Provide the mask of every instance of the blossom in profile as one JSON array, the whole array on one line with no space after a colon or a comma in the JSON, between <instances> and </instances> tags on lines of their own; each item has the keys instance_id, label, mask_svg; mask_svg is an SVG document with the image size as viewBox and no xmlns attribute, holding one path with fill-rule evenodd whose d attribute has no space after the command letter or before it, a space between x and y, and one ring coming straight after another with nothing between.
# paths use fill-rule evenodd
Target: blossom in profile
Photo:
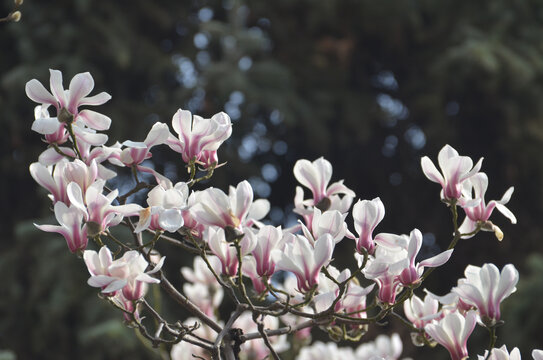
<instances>
[{"instance_id":1,"label":"blossom in profile","mask_svg":"<svg viewBox=\"0 0 543 360\"><path fill-rule=\"evenodd\" d=\"M467 340L473 331L477 321L477 313L473 310L466 313L465 317L458 312L454 312L447 314L440 320L426 325L424 328L427 334L437 342L448 350L452 360L463 360L468 358L469 354L467 348Z\"/></svg>"},{"instance_id":2,"label":"blossom in profile","mask_svg":"<svg viewBox=\"0 0 543 360\"><path fill-rule=\"evenodd\" d=\"M511 264L505 265L501 272L494 264L485 264L481 267L468 265L465 270L466 279L460 279L458 285L451 291L458 295L463 301L477 308L482 321L486 326L491 326L500 320L500 303L512 293L516 291L516 285L519 279L519 274L516 268Z\"/></svg>"},{"instance_id":3,"label":"blossom in profile","mask_svg":"<svg viewBox=\"0 0 543 360\"><path fill-rule=\"evenodd\" d=\"M84 260L91 276L88 280L88 284L93 287L98 287L102 289L102 293L113 295L121 289L124 297L128 300L137 300L145 295L148 283L160 283L159 279L149 276L161 270L165 258L163 256L159 262L152 270L145 272L149 264L142 255L137 251L133 250L125 252L121 258L113 260L110 250L104 245L98 253L91 250L86 250L83 255Z\"/></svg>"},{"instance_id":4,"label":"blossom in profile","mask_svg":"<svg viewBox=\"0 0 543 360\"><path fill-rule=\"evenodd\" d=\"M63 235L68 245L70 251L74 253L85 250L88 244L87 231L87 226L83 222L84 213L79 209L72 205L69 207L61 201L54 204L54 211L57 222L61 225L36 225L37 228L46 232L55 232Z\"/></svg>"},{"instance_id":5,"label":"blossom in profile","mask_svg":"<svg viewBox=\"0 0 543 360\"><path fill-rule=\"evenodd\" d=\"M460 156L456 150L449 145L445 145L440 151L438 155L438 163L441 169L441 173L427 156L421 158L421 166L424 173L427 178L432 181L438 183L442 186L441 197L444 201L449 201L453 199L459 199L462 194L462 182L474 175L480 170L482 163L482 157L473 167L473 162L471 158L466 156Z\"/></svg>"},{"instance_id":6,"label":"blossom in profile","mask_svg":"<svg viewBox=\"0 0 543 360\"><path fill-rule=\"evenodd\" d=\"M337 194L343 194L354 197L355 193L344 185L342 180L334 183L328 186L332 175L332 166L330 162L321 157L312 162L304 159L296 161L293 171L295 176L299 183L308 188L312 193L313 198L305 201L305 205L314 206L323 211L328 210L330 203L330 196Z\"/></svg>"},{"instance_id":7,"label":"blossom in profile","mask_svg":"<svg viewBox=\"0 0 543 360\"><path fill-rule=\"evenodd\" d=\"M302 235L291 235L286 242L283 250L274 249L272 253L277 269L291 272L296 276L298 289L301 292L307 292L317 286L319 281L319 274L322 268L330 262L335 244L331 234L324 234L316 240L314 244Z\"/></svg>"},{"instance_id":8,"label":"blossom in profile","mask_svg":"<svg viewBox=\"0 0 543 360\"><path fill-rule=\"evenodd\" d=\"M217 113L208 119L203 118L197 115L192 115L190 111L179 109L174 115L172 119L172 126L178 137L170 134L167 140L168 145L172 150L181 154L184 162L188 163L192 161L198 162L203 159L206 163L217 154L209 153L217 150L223 142L231 136L232 128L230 117L224 112Z\"/></svg>"},{"instance_id":9,"label":"blossom in profile","mask_svg":"<svg viewBox=\"0 0 543 360\"><path fill-rule=\"evenodd\" d=\"M484 359L491 360L521 360L521 354L518 348L515 347L511 352L508 351L506 345L501 346L503 347L497 348L493 348L489 357L488 355L488 350L486 350L484 356L478 355L478 360L486 360Z\"/></svg>"},{"instance_id":10,"label":"blossom in profile","mask_svg":"<svg viewBox=\"0 0 543 360\"><path fill-rule=\"evenodd\" d=\"M493 200L486 204L484 197L488 187L488 176L484 173L478 173L465 181L463 185L462 197L459 202L466 214L466 217L458 230L463 234L469 234L462 237L467 238L472 237L471 233L477 228L478 224L482 224L481 229L494 232L499 240L502 240L503 234L500 228L488 221L494 209L498 210L514 224L517 222L515 215L505 206L509 201L514 190L512 186L506 191L501 200Z\"/></svg>"},{"instance_id":11,"label":"blossom in profile","mask_svg":"<svg viewBox=\"0 0 543 360\"><path fill-rule=\"evenodd\" d=\"M368 200L359 200L353 207L353 211L352 211L355 229L359 236L356 242L356 249L359 253L363 253L362 249L365 249L369 254L373 254L375 249L375 245L372 234L377 225L381 222L385 214L385 208L380 198L376 198L370 201Z\"/></svg>"}]
</instances>

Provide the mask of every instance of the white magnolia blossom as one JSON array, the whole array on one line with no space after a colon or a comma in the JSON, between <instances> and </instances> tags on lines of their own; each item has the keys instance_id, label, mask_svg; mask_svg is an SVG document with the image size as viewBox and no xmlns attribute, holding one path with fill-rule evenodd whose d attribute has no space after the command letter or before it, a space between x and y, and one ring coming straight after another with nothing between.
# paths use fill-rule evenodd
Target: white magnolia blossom
<instances>
[{"instance_id":1,"label":"white magnolia blossom","mask_svg":"<svg viewBox=\"0 0 543 360\"><path fill-rule=\"evenodd\" d=\"M438 183L442 186L441 198L445 200L459 199L462 194L462 182L474 175L480 170L482 163L482 157L474 167L473 162L471 158L466 156L460 156L456 150L449 145L445 145L440 151L438 155L438 163L443 173L439 172L431 160L426 156L421 159L421 166L424 173L429 180Z\"/></svg>"},{"instance_id":2,"label":"white magnolia blossom","mask_svg":"<svg viewBox=\"0 0 543 360\"><path fill-rule=\"evenodd\" d=\"M484 356L478 355L478 360L486 360L484 359L491 360L521 360L521 354L518 348L515 347L511 352L508 351L506 345L501 346L503 347L497 348L493 348L489 357L488 355L488 350L486 350Z\"/></svg>"}]
</instances>

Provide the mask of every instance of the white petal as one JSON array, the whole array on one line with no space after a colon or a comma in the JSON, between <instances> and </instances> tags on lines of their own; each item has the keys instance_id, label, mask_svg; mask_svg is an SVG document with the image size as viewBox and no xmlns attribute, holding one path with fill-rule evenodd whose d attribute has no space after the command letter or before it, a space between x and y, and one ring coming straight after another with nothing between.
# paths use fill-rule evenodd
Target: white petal
<instances>
[{"instance_id":1,"label":"white petal","mask_svg":"<svg viewBox=\"0 0 543 360\"><path fill-rule=\"evenodd\" d=\"M94 111L90 110L84 110L79 113L77 119L81 118L82 120L89 128L97 130L109 130L111 123L111 119L104 115Z\"/></svg>"},{"instance_id":2,"label":"white petal","mask_svg":"<svg viewBox=\"0 0 543 360\"><path fill-rule=\"evenodd\" d=\"M46 104L57 105L57 101L55 97L48 91L45 88L38 80L32 79L26 83L25 88L26 95L35 102L42 104Z\"/></svg>"}]
</instances>

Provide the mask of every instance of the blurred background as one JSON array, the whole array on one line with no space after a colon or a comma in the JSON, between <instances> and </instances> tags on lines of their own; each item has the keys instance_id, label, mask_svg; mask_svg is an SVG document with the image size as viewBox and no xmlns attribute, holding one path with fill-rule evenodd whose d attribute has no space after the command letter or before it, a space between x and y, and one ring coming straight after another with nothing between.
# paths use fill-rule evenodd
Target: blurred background
<instances>
[{"instance_id":1,"label":"blurred background","mask_svg":"<svg viewBox=\"0 0 543 360\"><path fill-rule=\"evenodd\" d=\"M506 234L500 244L490 232L459 243L452 260L429 278L425 287L438 294L448 293L467 265L514 263L521 273L518 291L503 303L505 326L498 329L498 345L518 346L526 359L534 347L542 348L543 318L543 241L543 7L543 0L425 1L320 0L110 1L70 0L24 1L20 23L0 23L1 217L0 266L3 282L0 292L0 359L160 359L159 354L141 343L134 331L123 326L121 316L98 298L95 289L86 286L87 272L81 261L69 253L62 237L36 231L32 223L54 223L46 193L31 178L27 168L44 148L39 135L30 131L35 104L25 97L24 84L35 77L48 87L50 68L62 70L66 84L75 73L90 71L96 82L94 93L106 91L114 98L97 110L113 118L108 144L128 139L141 142L155 121L168 122L179 107L207 117L222 110L229 114L234 124L233 136L221 149L218 156L229 165L217 171L210 184L224 189L248 178L258 196L271 200L270 224L290 224L297 219L291 215L295 184L292 169L296 159L324 157L334 164L334 181L341 179L363 200L381 196L387 213L377 232L409 233L415 226L424 233L423 257L441 252L452 238L449 211L439 200L439 186L426 180L420 168L420 156L429 155L434 161L443 144L452 144L463 156L484 157L483 169L490 178L487 200L500 198L510 185L516 188L509 207L519 220L514 226L498 212L491 218ZM380 332L399 331L404 343L404 355L417 359L448 359L447 351L415 348L401 324L393 319L386 325L371 331L363 340L371 340ZM153 150L155 166L180 182L186 175L180 156L159 146ZM170 260L173 281L179 286L182 280L176 270L193 262L178 250L162 248ZM482 354L488 340L484 329L477 329L469 343L472 354ZM338 252L351 259L353 243L341 242ZM12 11L13 1L1 0L0 18Z\"/></svg>"}]
</instances>

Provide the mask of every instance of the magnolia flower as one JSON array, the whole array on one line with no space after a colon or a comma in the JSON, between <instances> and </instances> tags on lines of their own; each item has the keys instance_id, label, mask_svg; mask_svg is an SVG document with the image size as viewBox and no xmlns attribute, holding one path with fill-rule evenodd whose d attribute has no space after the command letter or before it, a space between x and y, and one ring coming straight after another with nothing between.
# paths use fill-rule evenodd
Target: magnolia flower
<instances>
[{"instance_id":1,"label":"magnolia flower","mask_svg":"<svg viewBox=\"0 0 543 360\"><path fill-rule=\"evenodd\" d=\"M60 145L64 143L68 140L69 135L67 131L64 123L59 122L57 118L51 118L48 109L49 105L41 106L43 105L39 105L35 107L34 113L35 119L32 125L31 129L36 132L45 136L45 141L49 144L53 144Z\"/></svg>"},{"instance_id":2,"label":"magnolia flower","mask_svg":"<svg viewBox=\"0 0 543 360\"><path fill-rule=\"evenodd\" d=\"M348 229L345 220L347 213L343 214L336 210L329 210L322 212L316 206L313 210L313 214L310 226L311 228L311 232L303 223L301 226L305 237L314 242L314 239L319 237L326 233L331 235L336 243L340 242L346 236L353 238L353 236Z\"/></svg>"},{"instance_id":3,"label":"magnolia flower","mask_svg":"<svg viewBox=\"0 0 543 360\"><path fill-rule=\"evenodd\" d=\"M237 274L239 262L238 259L238 253L232 243L227 241L224 229L211 226L206 231L204 234L204 238L208 243L210 250L220 259L222 266L222 273L228 276L234 276ZM254 237L244 235L239 244L242 258L253 250L256 245Z\"/></svg>"},{"instance_id":4,"label":"magnolia flower","mask_svg":"<svg viewBox=\"0 0 543 360\"><path fill-rule=\"evenodd\" d=\"M122 289L123 296L128 300L137 300L145 295L148 283L159 283L160 280L150 276L160 270L163 264L165 258L163 256L157 265L151 271L145 272L149 264L139 252L133 250L125 252L122 257L116 260L112 260L112 255L107 247L103 246L98 253L91 250L86 250L83 255L84 260L91 275L88 281L89 286L102 288L102 293L107 294L112 294Z\"/></svg>"},{"instance_id":5,"label":"magnolia flower","mask_svg":"<svg viewBox=\"0 0 543 360\"><path fill-rule=\"evenodd\" d=\"M324 343L317 341L311 345L303 347L296 358L296 360L354 360L358 359L354 354L352 349L348 347L338 348L337 344L332 342Z\"/></svg>"},{"instance_id":6,"label":"magnolia flower","mask_svg":"<svg viewBox=\"0 0 543 360\"><path fill-rule=\"evenodd\" d=\"M212 151L217 150L224 141L229 138L232 132L232 125L229 116L223 112L214 115L209 119L205 119L199 116L190 114L190 111L179 109L173 117L172 124L174 131L178 134L178 138L170 134L167 141L168 146L174 151L181 153L183 160L187 163L193 160L198 161L200 160L204 151ZM206 152L205 161L209 161L210 154Z\"/></svg>"},{"instance_id":7,"label":"magnolia flower","mask_svg":"<svg viewBox=\"0 0 543 360\"><path fill-rule=\"evenodd\" d=\"M235 188L231 186L227 195L219 189L211 188L195 193L194 206L190 207L190 211L195 220L207 226L217 226L223 228L229 226L241 230L243 226L249 227L256 223L268 213L270 206L268 200L260 199L253 202L253 190L248 181L242 181Z\"/></svg>"},{"instance_id":8,"label":"magnolia flower","mask_svg":"<svg viewBox=\"0 0 543 360\"><path fill-rule=\"evenodd\" d=\"M205 262L202 257L194 257L193 267L182 267L181 272L184 278L188 281L194 283L198 283L218 288L222 288ZM207 259L216 273L220 273L221 269L221 262L217 257L213 256L208 256Z\"/></svg>"},{"instance_id":9,"label":"magnolia flower","mask_svg":"<svg viewBox=\"0 0 543 360\"><path fill-rule=\"evenodd\" d=\"M378 359L393 360L399 359L403 349L403 345L399 335L395 333L390 336L384 335L380 335L372 342L362 343L355 351L356 360L374 360Z\"/></svg>"},{"instance_id":10,"label":"magnolia flower","mask_svg":"<svg viewBox=\"0 0 543 360\"><path fill-rule=\"evenodd\" d=\"M119 154L119 159L125 166L133 166L141 164L145 160L151 158L150 149L156 145L163 144L167 139L170 134L168 127L166 124L158 122L154 124L152 128L143 142L138 142L127 140L121 144L127 147Z\"/></svg>"},{"instance_id":11,"label":"magnolia flower","mask_svg":"<svg viewBox=\"0 0 543 360\"><path fill-rule=\"evenodd\" d=\"M70 202L66 190L68 183L67 179L63 176L64 172L64 169L68 163L67 160L59 163L56 167L50 166L46 166L38 162L31 164L29 168L31 175L38 184L46 189L50 192L49 198L55 203L60 201L69 206Z\"/></svg>"},{"instance_id":12,"label":"magnolia flower","mask_svg":"<svg viewBox=\"0 0 543 360\"><path fill-rule=\"evenodd\" d=\"M424 173L427 178L432 181L438 183L442 186L441 198L447 201L460 198L462 194L462 182L477 173L481 167L483 158L480 159L474 167L473 162L471 158L466 156L459 156L458 152L449 145L445 145L440 151L438 155L438 163L443 173L439 172L431 160L426 156L421 159L421 166Z\"/></svg>"},{"instance_id":13,"label":"magnolia flower","mask_svg":"<svg viewBox=\"0 0 543 360\"><path fill-rule=\"evenodd\" d=\"M503 196L501 200L493 200L486 204L484 198L488 185L488 176L484 173L478 173L465 181L463 185L463 196L460 200L460 204L463 208L466 214L466 218L458 230L464 234L463 238L469 238L473 236L468 234L473 232L479 223L487 223L489 227L482 226L480 229L494 231L499 241L503 239L503 234L500 228L488 221L495 207L499 211L511 221L511 223L516 224L516 218L512 212L505 206L509 201L514 190L511 186Z\"/></svg>"},{"instance_id":14,"label":"magnolia flower","mask_svg":"<svg viewBox=\"0 0 543 360\"><path fill-rule=\"evenodd\" d=\"M373 254L375 246L372 236L372 234L375 228L382 220L385 214L385 208L379 197L370 201L368 200L360 200L354 205L352 213L353 215L355 229L359 236L356 242L356 250L361 253L364 248L369 254Z\"/></svg>"},{"instance_id":15,"label":"magnolia flower","mask_svg":"<svg viewBox=\"0 0 543 360\"><path fill-rule=\"evenodd\" d=\"M426 294L424 301L415 295L405 301L403 306L405 315L410 322L418 329L424 329L425 325L438 318L441 318L443 314L439 312L439 301L431 295Z\"/></svg>"},{"instance_id":16,"label":"magnolia flower","mask_svg":"<svg viewBox=\"0 0 543 360\"><path fill-rule=\"evenodd\" d=\"M67 186L67 193L71 203L83 212L89 234L89 236L94 236L107 230L109 226L114 226L120 223L124 216L132 216L137 214L142 210L141 206L134 204L121 205L117 206L111 205L118 195L118 190L114 190L107 195L102 194L105 184L105 180L99 180L90 185L84 195L78 183L72 182Z\"/></svg>"},{"instance_id":17,"label":"magnolia flower","mask_svg":"<svg viewBox=\"0 0 543 360\"><path fill-rule=\"evenodd\" d=\"M87 97L94 87L94 81L90 73L80 73L74 76L70 82L69 89L65 90L62 83L62 72L50 69L50 85L52 92L47 91L43 85L37 80L33 79L26 83L25 90L28 97L32 100L43 105L53 105L57 110L57 117L60 122L80 121L90 128L97 130L106 130L110 128L111 119L106 116L90 110L85 110L79 111L79 106L90 105L101 105L108 101L112 96L104 92L94 96ZM58 129L58 125L52 121L44 118L41 124L35 124L34 127L39 127L47 131L47 129L53 130L50 134Z\"/></svg>"},{"instance_id":18,"label":"magnolia flower","mask_svg":"<svg viewBox=\"0 0 543 360\"><path fill-rule=\"evenodd\" d=\"M220 305L223 299L224 293L222 288L209 287L204 284L200 283L196 283L192 284L187 282L188 283L183 284L183 291L184 295L208 316L213 316L216 310Z\"/></svg>"},{"instance_id":19,"label":"magnolia flower","mask_svg":"<svg viewBox=\"0 0 543 360\"><path fill-rule=\"evenodd\" d=\"M398 247L389 249L381 246L377 246L374 255L369 257L366 265L362 271L365 277L376 282L379 288L377 297L383 304L394 304L397 294L401 289L401 284L399 276L409 263L406 250ZM358 266L361 266L362 256L355 252L355 258L357 258Z\"/></svg>"},{"instance_id":20,"label":"magnolia flower","mask_svg":"<svg viewBox=\"0 0 543 360\"><path fill-rule=\"evenodd\" d=\"M485 264L481 267L467 265L465 272L466 279L460 279L457 287L452 290L455 293L467 303L476 307L482 320L486 325L491 326L500 320L500 303L512 293L516 291L516 285L519 279L519 275L514 265L510 264L506 265L500 273L497 267L493 264Z\"/></svg>"},{"instance_id":21,"label":"magnolia flower","mask_svg":"<svg viewBox=\"0 0 543 360\"><path fill-rule=\"evenodd\" d=\"M164 230L170 232L175 232L184 225L183 211L185 210L189 190L185 182L178 182L174 187L166 188L162 185L158 185L151 190L148 194L147 203L150 206L139 212L140 218L135 231L140 232L148 228L152 230Z\"/></svg>"},{"instance_id":22,"label":"magnolia flower","mask_svg":"<svg viewBox=\"0 0 543 360\"><path fill-rule=\"evenodd\" d=\"M376 244L392 249L397 247L407 251L407 258L409 261L407 265L401 272L399 276L400 282L404 285L411 285L419 282L425 267L437 267L446 263L452 254L453 249L447 250L433 257L424 260L418 263L415 263L416 258L423 242L423 238L421 233L418 229L414 229L408 238L406 235L384 234L378 234L375 239Z\"/></svg>"},{"instance_id":23,"label":"magnolia flower","mask_svg":"<svg viewBox=\"0 0 543 360\"><path fill-rule=\"evenodd\" d=\"M66 240L70 251L74 253L85 250L88 244L87 233L87 226L83 222L84 213L73 205L69 207L61 201L54 204L54 211L56 219L60 226L52 225L34 225L40 230L48 232L55 232L63 235Z\"/></svg>"},{"instance_id":24,"label":"magnolia flower","mask_svg":"<svg viewBox=\"0 0 543 360\"><path fill-rule=\"evenodd\" d=\"M319 274L322 267L328 264L331 258L335 244L331 235L325 234L316 240L313 244L303 236L299 235L290 235L283 251L277 249L272 252L277 269L292 272L296 277L299 292L306 292L317 286L319 278Z\"/></svg>"},{"instance_id":25,"label":"magnolia flower","mask_svg":"<svg viewBox=\"0 0 543 360\"><path fill-rule=\"evenodd\" d=\"M330 203L330 197L335 194L344 194L353 197L355 196L354 192L343 185L343 180L334 183L329 186L328 185L332 175L332 166L330 162L321 157L313 162L304 159L299 160L295 163L293 171L296 178L300 183L311 190L314 199L303 201L306 205L318 207L322 211L328 210Z\"/></svg>"},{"instance_id":26,"label":"magnolia flower","mask_svg":"<svg viewBox=\"0 0 543 360\"><path fill-rule=\"evenodd\" d=\"M424 328L427 334L437 342L446 348L451 356L451 360L463 360L468 358L467 341L473 330L476 324L477 316L476 311L469 311L464 318L464 316L457 312L450 313L446 315L440 320L431 324L427 324Z\"/></svg>"},{"instance_id":27,"label":"magnolia flower","mask_svg":"<svg viewBox=\"0 0 543 360\"><path fill-rule=\"evenodd\" d=\"M478 355L478 360L486 360L484 359L493 360L521 360L521 355L519 349L515 347L510 353L509 353L505 344L500 348L493 348L489 357L488 355L488 350L486 350L484 356Z\"/></svg>"},{"instance_id":28,"label":"magnolia flower","mask_svg":"<svg viewBox=\"0 0 543 360\"><path fill-rule=\"evenodd\" d=\"M271 277L275 271L275 262L272 257L271 254L273 250L281 248L283 244L283 235L281 227L275 227L267 225L259 229L258 233L254 234L249 228L245 228L244 232L247 236L256 238L254 240L255 246L252 252L253 257L254 257L256 273L260 276L264 276Z\"/></svg>"}]
</instances>

